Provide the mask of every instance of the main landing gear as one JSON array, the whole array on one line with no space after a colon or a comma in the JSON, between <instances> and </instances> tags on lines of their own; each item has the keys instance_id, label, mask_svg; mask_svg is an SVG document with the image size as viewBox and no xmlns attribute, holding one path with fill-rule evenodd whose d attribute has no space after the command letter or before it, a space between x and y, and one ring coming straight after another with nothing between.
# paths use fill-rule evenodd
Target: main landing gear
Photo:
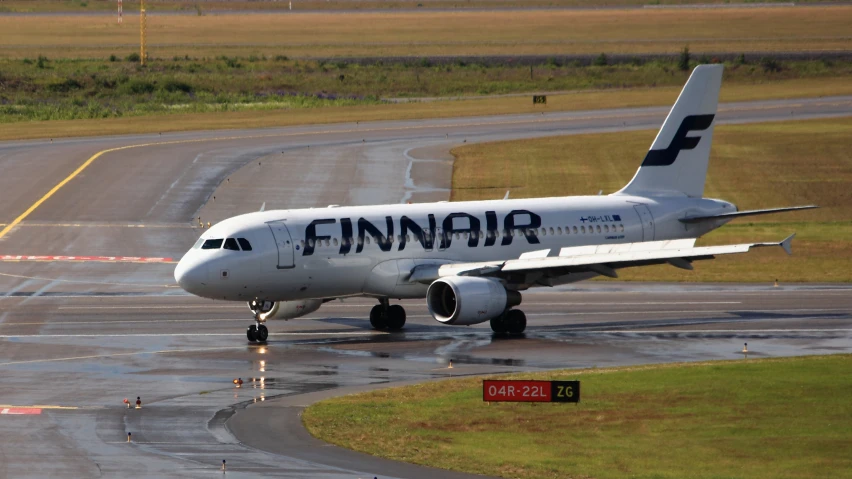
<instances>
[{"instance_id":1,"label":"main landing gear","mask_svg":"<svg viewBox=\"0 0 852 479\"><path fill-rule=\"evenodd\" d=\"M406 321L406 313L403 307L399 305L389 305L389 300L386 298L381 298L380 303L372 308L370 312L370 322L373 327L378 330L382 330L397 331L402 329Z\"/></svg>"},{"instance_id":2,"label":"main landing gear","mask_svg":"<svg viewBox=\"0 0 852 479\"><path fill-rule=\"evenodd\" d=\"M523 333L527 323L525 314L521 310L511 309L499 316L490 320L491 327L495 334L505 334L518 335Z\"/></svg>"},{"instance_id":3,"label":"main landing gear","mask_svg":"<svg viewBox=\"0 0 852 479\"><path fill-rule=\"evenodd\" d=\"M267 328L263 323L265 322L261 318L265 313L269 313L274 306L274 303L267 301L260 301L254 300L249 305L255 316L255 324L248 327L246 334L248 341L253 342L266 342L269 333Z\"/></svg>"}]
</instances>

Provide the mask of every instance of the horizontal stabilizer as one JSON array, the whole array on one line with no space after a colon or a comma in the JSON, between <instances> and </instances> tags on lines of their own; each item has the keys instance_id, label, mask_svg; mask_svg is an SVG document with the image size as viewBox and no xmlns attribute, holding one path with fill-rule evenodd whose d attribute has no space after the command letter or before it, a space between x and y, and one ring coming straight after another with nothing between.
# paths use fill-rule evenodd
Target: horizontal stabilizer
<instances>
[{"instance_id":1,"label":"horizontal stabilizer","mask_svg":"<svg viewBox=\"0 0 852 479\"><path fill-rule=\"evenodd\" d=\"M705 216L699 216L683 218L679 220L680 222L690 224L721 219L732 219L740 217L768 214L781 212L803 210L818 208L818 205L807 205L805 206L800 206L776 208L756 210L742 211Z\"/></svg>"}]
</instances>

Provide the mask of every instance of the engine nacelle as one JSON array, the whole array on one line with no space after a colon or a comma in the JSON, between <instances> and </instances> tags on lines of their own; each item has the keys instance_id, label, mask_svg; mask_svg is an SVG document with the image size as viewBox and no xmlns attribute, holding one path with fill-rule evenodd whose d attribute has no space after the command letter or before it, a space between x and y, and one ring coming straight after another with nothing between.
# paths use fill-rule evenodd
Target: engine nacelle
<instances>
[{"instance_id":1,"label":"engine nacelle","mask_svg":"<svg viewBox=\"0 0 852 479\"><path fill-rule=\"evenodd\" d=\"M521 303L521 294L515 291L507 291L503 285L497 280L488 278L465 276L450 276L434 281L429 287L427 293L427 306L432 316L438 321L446 324L459 325L469 325L481 323L497 317L509 308Z\"/></svg>"},{"instance_id":2,"label":"engine nacelle","mask_svg":"<svg viewBox=\"0 0 852 479\"><path fill-rule=\"evenodd\" d=\"M262 322L273 319L280 319L287 320L292 319L306 315L318 310L323 303L322 299L310 299L306 300L277 302L269 301L252 301L248 302L249 309L254 313L258 315L258 319Z\"/></svg>"}]
</instances>

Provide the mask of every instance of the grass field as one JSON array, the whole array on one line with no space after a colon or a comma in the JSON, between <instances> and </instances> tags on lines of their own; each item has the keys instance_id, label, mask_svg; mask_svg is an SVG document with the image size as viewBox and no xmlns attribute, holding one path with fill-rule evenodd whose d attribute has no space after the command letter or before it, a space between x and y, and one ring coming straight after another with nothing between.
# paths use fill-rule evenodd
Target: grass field
<instances>
[{"instance_id":1,"label":"grass field","mask_svg":"<svg viewBox=\"0 0 852 479\"><path fill-rule=\"evenodd\" d=\"M570 7L604 7L656 5L713 4L729 4L731 0L407 0L360 0L356 2L349 0L297 0L291 3L293 10L354 11L363 10L430 9L511 8L522 8L545 7L549 8ZM222 0L203 0L192 2L181 0L148 0L145 7L151 12L185 12L199 14L210 12L235 11L280 11L289 9L291 2L283 1ZM112 11L116 9L115 0L3 0L0 4L0 13L7 12L27 13ZM125 0L124 7L126 12L139 11L139 0ZM761 3L783 3L787 0L767 0ZM814 3L822 0L798 0L798 3ZM759 3L750 0L735 3Z\"/></svg>"},{"instance_id":2,"label":"grass field","mask_svg":"<svg viewBox=\"0 0 852 479\"><path fill-rule=\"evenodd\" d=\"M203 16L183 15L149 16L147 28L149 55L157 59L188 55L195 57L285 55L296 58L350 56L386 57L390 56L535 55L677 53L687 43L695 53L766 51L852 51L849 27L852 22L852 6L791 7L732 9L699 9L577 10L377 12L338 14L319 13L250 15L227 14ZM8 58L33 58L41 54L52 57L105 58L112 54L124 55L139 48L139 26L130 15L122 26L106 15L53 15L49 16L0 16L0 56Z\"/></svg>"},{"instance_id":3,"label":"grass field","mask_svg":"<svg viewBox=\"0 0 852 479\"><path fill-rule=\"evenodd\" d=\"M651 281L703 281L802 282L852 282L852 122L851 118L724 126L716 127L705 196L733 201L741 210L790 205L819 204L820 209L803 212L777 214L738 220L700 239L699 245L760 241L778 241L795 231L794 254L788 258L780 249L763 250L697 263L695 271L689 272L665 266L620 271L621 279ZM657 131L637 131L612 134L581 135L469 145L454 149L455 160L452 199L457 201L501 198L509 189L513 198L544 196L594 195L601 189L606 193L616 191L631 179Z\"/></svg>"},{"instance_id":4,"label":"grass field","mask_svg":"<svg viewBox=\"0 0 852 479\"><path fill-rule=\"evenodd\" d=\"M361 65L339 62L304 61L265 57L198 59L179 57L170 60L152 62L146 67L115 57L111 60L66 60L41 56L32 59L0 60L0 123L19 121L75 119L244 110L282 110L374 104L384 97L450 97L549 91L614 90L649 87L680 87L690 72L678 69L676 62L662 61L604 66L565 65L546 62L530 67L510 63L432 65L426 60L409 64ZM787 88L787 95L810 96L814 93L834 95L852 92L852 61L761 61L728 64L725 85L760 86L779 94ZM702 59L693 58L693 65Z\"/></svg>"},{"instance_id":5,"label":"grass field","mask_svg":"<svg viewBox=\"0 0 852 479\"><path fill-rule=\"evenodd\" d=\"M563 371L518 375L514 379L569 379L582 381L582 399L579 405L482 403L481 378L434 382L416 386L383 390L324 401L305 409L302 420L312 434L331 443L375 455L442 468L513 478L715 478L852 478L852 408L848 399L852 391L852 355L838 355L779 359L720 362L577 371Z\"/></svg>"},{"instance_id":6,"label":"grass field","mask_svg":"<svg viewBox=\"0 0 852 479\"><path fill-rule=\"evenodd\" d=\"M0 105L0 118L7 122L0 127L0 140L132 134L215 129L255 128L340 122L413 119L549 112L669 105L676 99L681 87L682 86L584 91L548 96L547 107L534 106L529 96L388 104L371 101L304 99L294 99L305 102L299 108L280 102L249 104L212 104L208 113L185 113L180 109L161 108L160 113L143 115L144 109L129 111L127 116L90 119L61 120L98 111L104 113L104 106L95 106L101 110L89 110L88 101L75 105L73 94L58 106L42 103L32 115L36 117L45 114L54 121L24 121L22 110L29 105L25 103ZM852 83L843 78L807 78L727 85L722 89L721 100L729 102L852 94Z\"/></svg>"}]
</instances>

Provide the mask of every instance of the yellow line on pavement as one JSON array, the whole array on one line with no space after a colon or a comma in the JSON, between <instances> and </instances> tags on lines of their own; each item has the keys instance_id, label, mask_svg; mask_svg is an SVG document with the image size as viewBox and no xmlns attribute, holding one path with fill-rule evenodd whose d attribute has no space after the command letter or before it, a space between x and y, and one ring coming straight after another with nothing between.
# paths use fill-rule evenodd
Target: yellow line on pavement
<instances>
[{"instance_id":1,"label":"yellow line on pavement","mask_svg":"<svg viewBox=\"0 0 852 479\"><path fill-rule=\"evenodd\" d=\"M103 150L96 153L34 203L24 212L0 231L0 239L27 217L66 184L78 175L97 159L107 153L135 148L176 144L183 144L212 141L222 141L240 139L252 139L278 137L311 136L339 133L365 133L397 130L401 131L421 129L433 129L446 128L450 130L460 127L471 127L487 125L503 125L529 123L542 123L556 121L574 121L586 119L627 118L647 115L644 113L620 114L589 115L566 118L546 118L534 119L528 118L497 121L478 121L448 125L439 124L368 128L355 128L339 130L329 129L300 132L253 135L239 135L223 137L202 138L145 143L112 148Z\"/></svg>"},{"instance_id":2,"label":"yellow line on pavement","mask_svg":"<svg viewBox=\"0 0 852 479\"><path fill-rule=\"evenodd\" d=\"M56 185L48 192L27 209L24 213L19 216L0 231L0 238L4 237L8 232L27 217L45 201L55 194L62 187L74 178L99 157L108 152L122 150L127 148L131 148L134 146L126 146L112 149L103 150L95 154L91 157L67 177Z\"/></svg>"}]
</instances>

